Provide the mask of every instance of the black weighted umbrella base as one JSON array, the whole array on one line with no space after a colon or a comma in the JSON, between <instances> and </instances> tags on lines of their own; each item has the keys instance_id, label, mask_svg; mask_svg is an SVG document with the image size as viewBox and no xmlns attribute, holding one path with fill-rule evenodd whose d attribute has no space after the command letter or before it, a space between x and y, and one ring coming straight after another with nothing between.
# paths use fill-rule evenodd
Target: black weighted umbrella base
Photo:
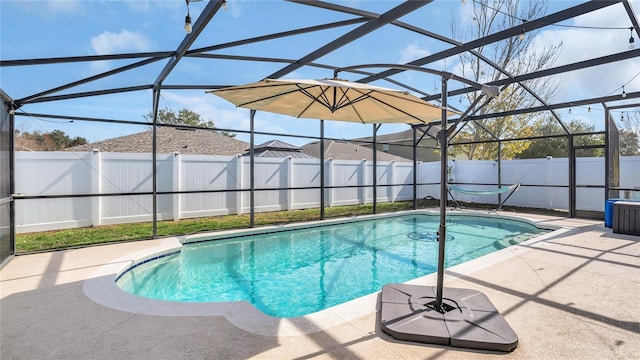
<instances>
[{"instance_id":1,"label":"black weighted umbrella base","mask_svg":"<svg viewBox=\"0 0 640 360\"><path fill-rule=\"evenodd\" d=\"M435 309L436 287L399 284L387 284L382 288L380 317L382 330L394 338L400 340L481 350L511 352L517 347L518 339L516 334L486 296L477 290L453 288L445 288L443 294L442 309Z\"/></svg>"}]
</instances>

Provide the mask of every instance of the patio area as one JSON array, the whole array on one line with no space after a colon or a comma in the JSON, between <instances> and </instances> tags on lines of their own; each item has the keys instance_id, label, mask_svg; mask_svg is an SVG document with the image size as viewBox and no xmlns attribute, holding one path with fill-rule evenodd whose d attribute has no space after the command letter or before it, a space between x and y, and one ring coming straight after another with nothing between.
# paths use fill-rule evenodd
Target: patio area
<instances>
[{"instance_id":1,"label":"patio area","mask_svg":"<svg viewBox=\"0 0 640 360\"><path fill-rule=\"evenodd\" d=\"M615 234L600 221L519 214L541 225L560 227L560 232L523 243L449 269L445 277L445 286L477 289L486 294L519 336L519 345L514 352L506 354L396 341L381 331L377 319L379 302L376 294L325 310L323 316L310 316L288 320L271 318L270 328L255 320L254 327L238 326L226 319L240 316L229 312L185 311L179 314L164 310L172 307L156 304L154 309L124 310L94 302L88 288L103 274L105 269L122 269L140 253L167 246L176 240L170 238L99 246L63 251L17 256L0 271L1 317L0 358L5 359L206 359L470 359L492 357L527 359L579 358L584 359L635 359L640 351L640 237ZM414 284L436 285L435 274L413 280ZM253 315L245 312L249 325Z\"/></svg>"}]
</instances>

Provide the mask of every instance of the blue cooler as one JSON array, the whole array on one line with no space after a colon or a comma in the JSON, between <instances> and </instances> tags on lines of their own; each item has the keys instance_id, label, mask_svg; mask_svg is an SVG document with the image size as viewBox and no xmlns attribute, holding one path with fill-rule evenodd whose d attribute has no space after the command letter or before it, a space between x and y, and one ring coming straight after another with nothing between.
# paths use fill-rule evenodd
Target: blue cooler
<instances>
[{"instance_id":1,"label":"blue cooler","mask_svg":"<svg viewBox=\"0 0 640 360\"><path fill-rule=\"evenodd\" d=\"M613 204L618 201L622 200L624 199L615 198L611 198L613 199L607 199L605 205L605 227L612 228L613 220Z\"/></svg>"}]
</instances>

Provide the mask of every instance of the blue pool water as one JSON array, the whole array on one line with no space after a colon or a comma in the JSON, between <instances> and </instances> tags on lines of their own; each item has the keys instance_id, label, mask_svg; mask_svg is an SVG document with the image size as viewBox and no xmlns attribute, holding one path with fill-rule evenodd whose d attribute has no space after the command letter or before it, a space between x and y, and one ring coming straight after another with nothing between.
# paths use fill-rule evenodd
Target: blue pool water
<instances>
[{"instance_id":1,"label":"blue pool water","mask_svg":"<svg viewBox=\"0 0 640 360\"><path fill-rule=\"evenodd\" d=\"M117 284L127 292L154 299L189 302L209 302L248 301L266 314L287 318L305 315L378 291L387 283L400 283L437 271L438 242L436 242L439 219L438 215L413 214L300 229L187 244L178 252L132 266L117 279ZM524 222L498 218L463 215L449 215L447 223L446 267L453 266L520 242L547 231Z\"/></svg>"}]
</instances>

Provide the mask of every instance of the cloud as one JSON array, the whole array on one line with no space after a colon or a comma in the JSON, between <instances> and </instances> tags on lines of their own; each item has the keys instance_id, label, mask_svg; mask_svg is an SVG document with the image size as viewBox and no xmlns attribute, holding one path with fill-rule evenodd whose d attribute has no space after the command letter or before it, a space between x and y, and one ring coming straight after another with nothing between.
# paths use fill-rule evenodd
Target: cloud
<instances>
[{"instance_id":1,"label":"cloud","mask_svg":"<svg viewBox=\"0 0 640 360\"><path fill-rule=\"evenodd\" d=\"M631 24L622 4L617 4L600 10L577 17L560 25L547 26L535 34L528 53L541 53L545 48L563 43L557 52L557 61L549 67L556 67L628 51L629 29L624 27ZM620 62L592 67L582 70L568 72L552 76L551 80L558 83L558 89L551 102L560 102L605 96L613 92L621 92L620 87L631 79L640 70L640 59L629 59ZM632 82L624 88L628 91L640 91L640 82L634 87ZM462 66L468 66L468 64L458 64L453 73L461 74ZM634 0L631 4L636 7L640 7L640 1ZM534 36L531 32L526 36Z\"/></svg>"},{"instance_id":2,"label":"cloud","mask_svg":"<svg viewBox=\"0 0 640 360\"><path fill-rule=\"evenodd\" d=\"M63 1L57 0L48 0L46 1L22 1L18 2L24 11L38 15L47 18L53 18L62 15L73 15L82 11L82 1L78 0L67 0Z\"/></svg>"},{"instance_id":3,"label":"cloud","mask_svg":"<svg viewBox=\"0 0 640 360\"><path fill-rule=\"evenodd\" d=\"M405 64L434 54L423 44L424 42L420 40L416 40L408 44L400 51L399 64ZM428 64L427 67L434 70L446 71L459 61L457 56L439 60ZM407 74L410 74L414 72L408 71Z\"/></svg>"},{"instance_id":4,"label":"cloud","mask_svg":"<svg viewBox=\"0 0 640 360\"><path fill-rule=\"evenodd\" d=\"M79 0L68 0L64 1L47 1L45 6L48 13L59 14L72 14L76 13L79 9L81 4Z\"/></svg>"},{"instance_id":5,"label":"cloud","mask_svg":"<svg viewBox=\"0 0 640 360\"><path fill-rule=\"evenodd\" d=\"M131 11L140 12L145 13L143 12L162 11L167 9L171 10L182 9L186 11L186 6L184 1L169 1L147 0L125 0L124 2Z\"/></svg>"},{"instance_id":6,"label":"cloud","mask_svg":"<svg viewBox=\"0 0 640 360\"><path fill-rule=\"evenodd\" d=\"M210 94L202 93L198 95L185 95L170 91L163 91L162 96L161 107L168 107L176 111L185 108L200 114L205 121L213 121L216 127L243 130L249 130L249 109L237 108L232 104L216 96ZM281 126L274 123L271 118L278 116L261 112L256 119L256 130L261 131L287 133L287 130Z\"/></svg>"},{"instance_id":7,"label":"cloud","mask_svg":"<svg viewBox=\"0 0 640 360\"><path fill-rule=\"evenodd\" d=\"M144 52L151 51L152 47L152 43L147 36L140 32L132 32L125 29L118 33L114 33L107 31L91 38L90 43L92 49L95 54L100 55L134 52ZM90 63L90 69L92 73L104 72L111 69L111 61L94 61Z\"/></svg>"},{"instance_id":8,"label":"cloud","mask_svg":"<svg viewBox=\"0 0 640 360\"><path fill-rule=\"evenodd\" d=\"M418 40L405 46L401 51L399 62L401 64L405 64L410 62L430 55L432 53L426 49L421 47Z\"/></svg>"},{"instance_id":9,"label":"cloud","mask_svg":"<svg viewBox=\"0 0 640 360\"><path fill-rule=\"evenodd\" d=\"M89 71L83 75L86 76L90 76L94 74L106 72L110 70L111 70L111 62L109 61L91 61L89 67Z\"/></svg>"},{"instance_id":10,"label":"cloud","mask_svg":"<svg viewBox=\"0 0 640 360\"><path fill-rule=\"evenodd\" d=\"M629 29L614 29L552 28L539 32L533 42L535 48L540 49L549 44L563 42L554 67L623 52L628 51ZM566 73L558 76L559 82L558 94L553 101L557 101L604 96L618 89L638 73L640 66L640 59L631 59L619 62ZM598 26L609 27L613 24L620 24L622 19L627 16L622 7L605 9L595 14L589 14L576 18L574 25L579 26ZM630 85L627 90L639 91L640 87Z\"/></svg>"},{"instance_id":11,"label":"cloud","mask_svg":"<svg viewBox=\"0 0 640 360\"><path fill-rule=\"evenodd\" d=\"M125 3L130 10L138 12L147 12L151 10L152 8L149 1L147 0L126 0Z\"/></svg>"},{"instance_id":12,"label":"cloud","mask_svg":"<svg viewBox=\"0 0 640 360\"><path fill-rule=\"evenodd\" d=\"M99 35L92 37L90 41L91 47L95 53L99 55L120 53L123 52L143 52L150 51L152 47L151 42L147 36L139 32L131 32L127 30L123 30L119 33L114 33L106 31Z\"/></svg>"},{"instance_id":13,"label":"cloud","mask_svg":"<svg viewBox=\"0 0 640 360\"><path fill-rule=\"evenodd\" d=\"M597 11L579 16L562 23L565 27L554 25L547 26L537 33L532 42L532 52L539 53L546 47L556 44L563 43L557 54L557 60L551 67L569 64L593 58L624 52L628 50L629 29L624 26L631 26L630 20L622 4L616 4ZM559 87L553 102L569 101L576 99L604 96L619 88L636 74L640 68L640 59L632 59L621 62L557 75L552 77L553 81L558 81ZM458 20L462 26L473 22L472 4L469 0L467 4L459 7ZM631 0L631 5L636 11L640 10L640 0ZM469 64L458 64L452 72L460 74L463 67ZM629 84L627 91L633 87ZM595 29L600 26L605 29Z\"/></svg>"}]
</instances>

